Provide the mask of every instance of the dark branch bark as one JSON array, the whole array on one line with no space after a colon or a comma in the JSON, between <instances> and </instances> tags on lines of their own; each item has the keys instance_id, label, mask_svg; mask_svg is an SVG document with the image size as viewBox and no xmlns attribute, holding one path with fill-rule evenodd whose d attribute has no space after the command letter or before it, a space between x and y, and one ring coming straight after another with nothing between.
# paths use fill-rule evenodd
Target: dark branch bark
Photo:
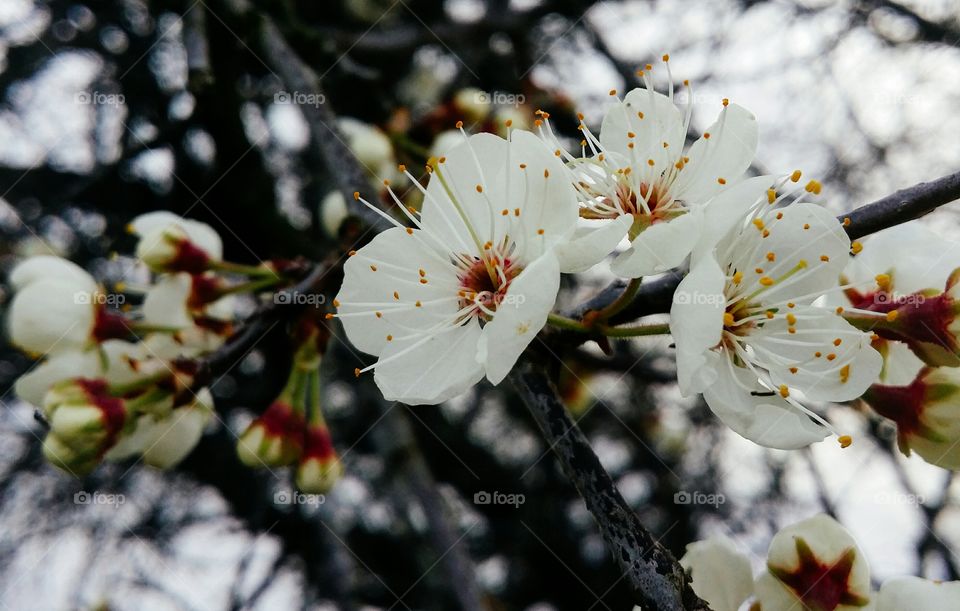
<instances>
[{"instance_id":1,"label":"dark branch bark","mask_svg":"<svg viewBox=\"0 0 960 611\"><path fill-rule=\"evenodd\" d=\"M509 376L534 417L561 464L565 474L574 485L599 526L601 534L637 595L636 602L651 611L709 610L709 606L694 593L686 574L672 554L657 541L626 502L601 464L582 431L576 426L544 371L530 361L522 361Z\"/></svg>"}]
</instances>

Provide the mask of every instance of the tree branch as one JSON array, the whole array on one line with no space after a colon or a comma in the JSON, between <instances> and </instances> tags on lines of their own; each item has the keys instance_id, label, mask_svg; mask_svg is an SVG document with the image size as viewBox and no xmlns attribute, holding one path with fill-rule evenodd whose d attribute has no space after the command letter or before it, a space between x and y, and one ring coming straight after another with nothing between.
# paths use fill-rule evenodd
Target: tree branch
<instances>
[{"instance_id":1,"label":"tree branch","mask_svg":"<svg viewBox=\"0 0 960 611\"><path fill-rule=\"evenodd\" d=\"M851 219L846 231L851 239L856 239L918 218L944 205L960 198L960 171L929 182L922 182L865 205L847 214L841 215L838 220ZM672 295L683 276L672 274L642 284L632 302L611 320L615 324L629 322L645 315L668 312L672 302ZM579 320L589 310L599 310L610 304L622 292L623 280L615 280L588 302L577 307L566 315ZM572 338L584 339L583 334L568 334Z\"/></svg>"},{"instance_id":2,"label":"tree branch","mask_svg":"<svg viewBox=\"0 0 960 611\"><path fill-rule=\"evenodd\" d=\"M640 521L637 515L628 505L601 464L582 431L575 425L543 369L525 359L515 367L510 378L532 414L558 459L565 474L574 485L599 526L601 534L637 595L636 602L651 611L709 610L709 606L694 593L686 573L669 551L661 545Z\"/></svg>"}]
</instances>

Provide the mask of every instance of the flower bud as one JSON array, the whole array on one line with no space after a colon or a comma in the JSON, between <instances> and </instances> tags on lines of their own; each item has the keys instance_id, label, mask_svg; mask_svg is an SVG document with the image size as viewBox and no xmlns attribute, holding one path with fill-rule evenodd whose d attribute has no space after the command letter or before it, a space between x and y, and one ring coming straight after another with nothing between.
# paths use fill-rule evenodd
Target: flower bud
<instances>
[{"instance_id":1,"label":"flower bud","mask_svg":"<svg viewBox=\"0 0 960 611\"><path fill-rule=\"evenodd\" d=\"M168 212L156 212L137 216L127 228L140 238L136 248L136 255L154 272L175 272L180 271L198 274L208 269L211 263L221 260L222 254L222 243L217 233L206 224L183 218Z\"/></svg>"},{"instance_id":2,"label":"flower bud","mask_svg":"<svg viewBox=\"0 0 960 611\"><path fill-rule=\"evenodd\" d=\"M303 416L295 410L286 399L281 398L271 404L262 415L252 422L238 440L237 449L239 459L249 467L289 465L298 459L303 449L305 422Z\"/></svg>"},{"instance_id":3,"label":"flower bud","mask_svg":"<svg viewBox=\"0 0 960 611\"><path fill-rule=\"evenodd\" d=\"M213 399L209 391L205 388L199 391L195 398L190 404L176 408L156 425L143 453L144 462L157 468L168 469L177 465L192 451L202 437L204 430L212 415Z\"/></svg>"},{"instance_id":4,"label":"flower bud","mask_svg":"<svg viewBox=\"0 0 960 611\"><path fill-rule=\"evenodd\" d=\"M896 423L898 444L902 452L908 456L914 450L928 462L949 469L960 469L960 391L960 370L953 368L923 368L911 384L904 386L873 385L862 398L878 413Z\"/></svg>"},{"instance_id":5,"label":"flower bud","mask_svg":"<svg viewBox=\"0 0 960 611\"><path fill-rule=\"evenodd\" d=\"M297 488L306 493L326 493L339 480L343 472L342 464L339 459L333 446L329 430L325 424L320 423L309 425L303 455L300 460L296 475Z\"/></svg>"},{"instance_id":6,"label":"flower bud","mask_svg":"<svg viewBox=\"0 0 960 611\"><path fill-rule=\"evenodd\" d=\"M800 608L819 611L858 611L870 603L870 585L869 566L853 538L841 525L828 516L822 514L782 529L771 541L767 563L768 572L761 575L756 581L756 595L762 609L779 609Z\"/></svg>"},{"instance_id":7,"label":"flower bud","mask_svg":"<svg viewBox=\"0 0 960 611\"><path fill-rule=\"evenodd\" d=\"M42 444L42 450L45 458L52 465L66 472L76 476L82 476L91 472L100 462L95 452L79 451L68 445L56 435L51 433L47 435Z\"/></svg>"}]
</instances>

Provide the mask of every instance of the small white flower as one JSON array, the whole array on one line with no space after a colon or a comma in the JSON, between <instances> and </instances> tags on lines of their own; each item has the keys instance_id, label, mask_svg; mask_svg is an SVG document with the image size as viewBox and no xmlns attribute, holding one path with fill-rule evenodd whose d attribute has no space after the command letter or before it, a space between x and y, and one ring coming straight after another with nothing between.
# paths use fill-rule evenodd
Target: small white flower
<instances>
[{"instance_id":1,"label":"small white flower","mask_svg":"<svg viewBox=\"0 0 960 611\"><path fill-rule=\"evenodd\" d=\"M41 354L79 350L83 350L98 342L127 336L129 331L121 315L107 308L103 290L89 273L67 260L50 256L31 257L17 265L11 273L9 282L17 290L9 309L8 327L12 343L26 351Z\"/></svg>"},{"instance_id":2,"label":"small white flower","mask_svg":"<svg viewBox=\"0 0 960 611\"><path fill-rule=\"evenodd\" d=\"M136 248L136 256L153 270L158 272L173 271L183 271L193 273L199 273L207 269L211 263L222 260L222 242L217 232L207 224L187 219L166 211L157 211L138 216L128 225L128 230L140 238Z\"/></svg>"},{"instance_id":3,"label":"small white flower","mask_svg":"<svg viewBox=\"0 0 960 611\"><path fill-rule=\"evenodd\" d=\"M691 584L696 594L707 602L713 611L738 611L743 603L753 594L753 575L749 559L737 549L733 542L723 536L687 544L685 555L679 560L682 567L690 573L692 579Z\"/></svg>"},{"instance_id":4,"label":"small white flower","mask_svg":"<svg viewBox=\"0 0 960 611\"><path fill-rule=\"evenodd\" d=\"M814 401L848 401L860 396L876 378L883 359L870 345L870 336L849 324L836 309L813 306L814 300L832 290L838 290L838 277L846 262L851 244L840 223L822 207L807 203L797 203L781 208L774 207L780 198L772 187L767 197L756 202L745 216L732 219L711 211L715 217L695 254L692 271L678 286L671 310L671 332L676 340L678 376L681 391L686 395L702 392L708 405L727 425L745 437L765 446L787 449L801 447L825 437L831 429L825 421L802 405L792 394L797 391ZM809 184L808 190L819 190L818 182Z\"/></svg>"},{"instance_id":5,"label":"small white flower","mask_svg":"<svg viewBox=\"0 0 960 611\"><path fill-rule=\"evenodd\" d=\"M726 100L717 121L685 152L684 145L691 117L692 102L683 113L674 103L672 83L667 96L654 91L649 77L645 74L646 89L634 89L606 112L598 139L581 123L585 157L569 161L574 181L580 195L580 216L589 220L570 244L560 249L562 272L575 272L587 269L609 254L626 235L632 244L612 262L611 270L621 276L638 277L668 270L681 264L694 248L704 227L704 205L725 209L743 199L743 193L725 194L740 179L753 160L757 144L757 121L749 111Z\"/></svg>"},{"instance_id":6,"label":"small white flower","mask_svg":"<svg viewBox=\"0 0 960 611\"><path fill-rule=\"evenodd\" d=\"M380 234L345 263L343 286L334 304L351 342L362 351L379 356L378 363L357 372L375 369L375 380L386 398L414 404L438 403L463 392L485 375L494 385L500 382L545 323L559 289L559 266L553 248L572 233L577 219L576 197L563 175L563 164L530 132L515 132L510 142L491 134L475 134L434 164L419 220L396 198L397 205L417 228L396 227ZM415 187L420 184L408 173Z\"/></svg>"},{"instance_id":7,"label":"small white flower","mask_svg":"<svg viewBox=\"0 0 960 611\"><path fill-rule=\"evenodd\" d=\"M869 566L862 552L848 531L829 516L821 514L784 528L778 532L771 542L768 554L767 570L756 579L756 598L763 610L809 609L819 611L861 611L870 604L871 596Z\"/></svg>"},{"instance_id":8,"label":"small white flower","mask_svg":"<svg viewBox=\"0 0 960 611\"><path fill-rule=\"evenodd\" d=\"M150 430L150 434L145 436L142 453L145 463L161 469L169 469L180 463L194 448L200 440L207 425L213 417L213 398L208 388L201 388L189 404L174 408L170 414L153 424Z\"/></svg>"}]
</instances>

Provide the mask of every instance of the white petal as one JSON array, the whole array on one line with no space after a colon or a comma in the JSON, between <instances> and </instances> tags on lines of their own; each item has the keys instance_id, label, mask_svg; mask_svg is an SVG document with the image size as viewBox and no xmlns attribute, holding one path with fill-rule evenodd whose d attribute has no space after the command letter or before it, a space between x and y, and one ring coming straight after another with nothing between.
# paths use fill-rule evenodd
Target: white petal
<instances>
[{"instance_id":1,"label":"white petal","mask_svg":"<svg viewBox=\"0 0 960 611\"><path fill-rule=\"evenodd\" d=\"M96 292L98 285L94 278L81 267L70 261L59 257L47 255L38 255L27 259L15 266L9 276L9 283L15 290L19 290L31 283L38 280L61 280L76 285L81 289L91 293Z\"/></svg>"},{"instance_id":2,"label":"white petal","mask_svg":"<svg viewBox=\"0 0 960 611\"><path fill-rule=\"evenodd\" d=\"M946 240L917 221L896 226L874 234L863 240L863 249L857 256L852 258L844 273L850 283L862 283L866 286L864 290L875 288L875 277L879 274L889 274L892 279L892 288L897 295L906 295L925 289L942 290L947 278L960 262L960 243Z\"/></svg>"},{"instance_id":3,"label":"white petal","mask_svg":"<svg viewBox=\"0 0 960 611\"><path fill-rule=\"evenodd\" d=\"M632 241L630 249L619 255L611 265L611 270L617 275L634 278L640 277L669 270L680 265L693 249L701 235L703 216L700 209L695 208L684 214L666 222L657 222L644 230Z\"/></svg>"},{"instance_id":4,"label":"white petal","mask_svg":"<svg viewBox=\"0 0 960 611\"><path fill-rule=\"evenodd\" d=\"M500 214L503 209L516 207L503 203L507 200L500 184L507 157L508 142L494 134L482 133L470 137L447 154L445 159L431 175L422 209L421 219L423 228L432 235L445 236L444 241L453 246L454 251L477 254L486 241L495 241L495 235L503 235L507 220ZM477 185L482 186L483 192L477 192ZM491 220L495 230L491 230Z\"/></svg>"},{"instance_id":5,"label":"white petal","mask_svg":"<svg viewBox=\"0 0 960 611\"><path fill-rule=\"evenodd\" d=\"M730 428L745 438L765 447L784 449L798 449L821 440L830 434L829 430L814 421L791 405L784 399L759 385L755 376L748 370L730 363L727 356L711 352L707 356L708 365L718 372L717 380L702 390L705 401L713 412ZM750 393L757 391L771 396L758 396Z\"/></svg>"},{"instance_id":6,"label":"white petal","mask_svg":"<svg viewBox=\"0 0 960 611\"><path fill-rule=\"evenodd\" d=\"M503 230L517 241L522 263L528 263L556 245L567 241L576 228L578 217L578 199L569 174L560 158L547 148L543 140L529 132L519 130L512 132L508 150L508 158L491 160L489 164L492 168L504 165L497 183L493 183L492 202L509 202L499 207L500 219L508 221ZM508 213L504 218L501 209L507 209ZM521 216L515 216L518 209Z\"/></svg>"},{"instance_id":7,"label":"white petal","mask_svg":"<svg viewBox=\"0 0 960 611\"><path fill-rule=\"evenodd\" d=\"M149 288L144 298L143 309L144 321L149 324L180 329L189 327L193 325L193 320L187 309L187 302L192 289L192 282L190 274L186 273L163 275L156 283Z\"/></svg>"},{"instance_id":8,"label":"white petal","mask_svg":"<svg viewBox=\"0 0 960 611\"><path fill-rule=\"evenodd\" d=\"M691 574L692 580L691 584L696 594L706 601L714 611L738 611L741 605L753 592L753 576L749 558L738 550L732 541L725 537L713 537L713 538L688 544L685 555L680 559L680 564Z\"/></svg>"},{"instance_id":9,"label":"white petal","mask_svg":"<svg viewBox=\"0 0 960 611\"><path fill-rule=\"evenodd\" d=\"M681 172L675 187L674 197L688 203L704 202L723 190L724 186L717 180L722 178L729 185L740 178L753 161L758 142L758 125L754 115L739 105L731 104L722 110L718 120L704 132L710 134L710 138L702 137L691 147L687 154L690 160Z\"/></svg>"},{"instance_id":10,"label":"white petal","mask_svg":"<svg viewBox=\"0 0 960 611\"><path fill-rule=\"evenodd\" d=\"M629 157L631 152L627 145L633 141L638 149L634 153L640 158L661 158L663 166L672 164L675 156L681 153L686 136L682 113L666 95L640 88L629 91L623 101L613 104L606 112L601 126L600 141L605 151L615 152ZM635 138L629 138L628 132L635 133ZM668 147L663 147L662 142L667 142ZM643 113L643 119L640 118L639 113ZM668 161L667 155L672 156Z\"/></svg>"},{"instance_id":11,"label":"white petal","mask_svg":"<svg viewBox=\"0 0 960 611\"><path fill-rule=\"evenodd\" d=\"M94 323L95 308L91 303L91 294L78 285L56 279L41 279L30 283L16 293L9 309L8 322L12 343L27 351L45 353L83 348L90 339Z\"/></svg>"},{"instance_id":12,"label":"white petal","mask_svg":"<svg viewBox=\"0 0 960 611\"><path fill-rule=\"evenodd\" d=\"M43 402L43 397L52 385L62 380L79 377L98 377L101 370L99 356L96 350L70 350L52 356L46 360L18 378L15 384L15 392L22 399L36 406L41 406Z\"/></svg>"},{"instance_id":13,"label":"white petal","mask_svg":"<svg viewBox=\"0 0 960 611\"><path fill-rule=\"evenodd\" d=\"M165 228L171 225L180 225L183 219L178 215L168 211L155 211L139 215L132 220L129 225L130 231L139 237L141 237L148 233Z\"/></svg>"},{"instance_id":14,"label":"white petal","mask_svg":"<svg viewBox=\"0 0 960 611\"><path fill-rule=\"evenodd\" d=\"M729 187L708 201L704 211L703 229L700 240L693 252L692 260L696 261L709 254L721 239L742 222L747 213L760 197L765 197L766 191L774 184L774 178L770 176L758 176L741 181Z\"/></svg>"},{"instance_id":15,"label":"white petal","mask_svg":"<svg viewBox=\"0 0 960 611\"><path fill-rule=\"evenodd\" d=\"M823 207L808 203L797 203L781 209L782 217L769 216L765 228L770 232L765 239L763 232L753 225L747 225L740 234L728 235L717 248L717 253L732 253L736 263L735 267L744 274L741 286L746 293L763 288L758 281L766 276L776 280L775 284L765 289L756 301L767 304L785 301L808 303L822 294L836 289L840 274L846 263L850 246L850 240L839 221ZM782 281L784 276L800 266L804 266ZM768 261L767 253L773 253L775 262Z\"/></svg>"},{"instance_id":16,"label":"white petal","mask_svg":"<svg viewBox=\"0 0 960 611\"><path fill-rule=\"evenodd\" d=\"M909 385L926 365L922 360L917 357L907 345L901 342L885 340L881 342L881 353L884 360L883 367L876 382L894 386L904 386Z\"/></svg>"},{"instance_id":17,"label":"white petal","mask_svg":"<svg viewBox=\"0 0 960 611\"><path fill-rule=\"evenodd\" d=\"M908 609L912 611L960 611L960 581L943 582L926 580L919 577L910 576L887 579L880 588L877 611L899 611Z\"/></svg>"},{"instance_id":18,"label":"white petal","mask_svg":"<svg viewBox=\"0 0 960 611\"><path fill-rule=\"evenodd\" d=\"M762 610L769 610L774 611L786 610L804 611L804 606L796 595L765 569L756 579L754 586L756 599Z\"/></svg>"},{"instance_id":19,"label":"white petal","mask_svg":"<svg viewBox=\"0 0 960 611\"><path fill-rule=\"evenodd\" d=\"M142 453L157 436L157 428L161 425L151 416L143 414L137 421L132 432L123 435L117 442L104 456L105 460L116 462L121 461Z\"/></svg>"},{"instance_id":20,"label":"white petal","mask_svg":"<svg viewBox=\"0 0 960 611\"><path fill-rule=\"evenodd\" d=\"M479 347L488 379L494 384L499 384L513 367L520 355L546 323L547 318L555 303L560 281L559 261L552 253L548 253L527 267L511 283L492 320L485 325Z\"/></svg>"},{"instance_id":21,"label":"white petal","mask_svg":"<svg viewBox=\"0 0 960 611\"><path fill-rule=\"evenodd\" d=\"M833 310L809 306L782 309L773 320L765 321L762 328L750 334L749 345L757 350L757 360L767 368L775 385L783 385L801 390L810 400L845 402L858 397L877 379L883 365L883 358L871 345L870 336L854 327ZM785 317L789 315L796 316L795 324L791 326ZM790 368L796 368L796 373L791 372ZM796 333L788 333L791 327Z\"/></svg>"},{"instance_id":22,"label":"white petal","mask_svg":"<svg viewBox=\"0 0 960 611\"><path fill-rule=\"evenodd\" d=\"M608 220L586 221L591 225L587 227L578 227L570 240L557 246L556 253L560 262L560 268L562 273L577 273L585 271L600 262L611 253L627 234L633 221L633 215L622 215L614 219Z\"/></svg>"},{"instance_id":23,"label":"white petal","mask_svg":"<svg viewBox=\"0 0 960 611\"><path fill-rule=\"evenodd\" d=\"M386 400L403 402L411 405L428 404L437 404L463 393L483 377L483 369L476 358L481 330L477 320L472 320L463 326L438 334L422 345L393 360L383 363L375 368L375 380ZM383 361L421 340L417 339L389 342L380 356Z\"/></svg>"},{"instance_id":24,"label":"white petal","mask_svg":"<svg viewBox=\"0 0 960 611\"><path fill-rule=\"evenodd\" d=\"M182 461L193 449L202 437L204 429L212 414L213 399L207 389L201 389L192 404L177 408L161 421L157 425L153 430L153 436L143 452L144 462L157 468L168 469Z\"/></svg>"},{"instance_id":25,"label":"white petal","mask_svg":"<svg viewBox=\"0 0 960 611\"><path fill-rule=\"evenodd\" d=\"M457 294L459 283L453 263L444 263L450 254L441 255L427 247L418 238L423 236L418 230L409 235L404 228L393 228L381 233L346 261L344 268L344 280L337 298L340 319L352 344L362 351L371 354L380 354L388 342L387 336L402 337L428 330L442 323L453 321L459 308ZM421 283L420 269L425 271L426 284ZM382 316L378 318L374 312L380 312Z\"/></svg>"},{"instance_id":26,"label":"white petal","mask_svg":"<svg viewBox=\"0 0 960 611\"><path fill-rule=\"evenodd\" d=\"M677 375L679 387L684 396L699 392L716 377L707 365L706 353L719 342L722 334L725 299L723 294L724 278L715 260L706 257L680 283L674 294L670 313L671 317L670 328L676 344Z\"/></svg>"}]
</instances>

